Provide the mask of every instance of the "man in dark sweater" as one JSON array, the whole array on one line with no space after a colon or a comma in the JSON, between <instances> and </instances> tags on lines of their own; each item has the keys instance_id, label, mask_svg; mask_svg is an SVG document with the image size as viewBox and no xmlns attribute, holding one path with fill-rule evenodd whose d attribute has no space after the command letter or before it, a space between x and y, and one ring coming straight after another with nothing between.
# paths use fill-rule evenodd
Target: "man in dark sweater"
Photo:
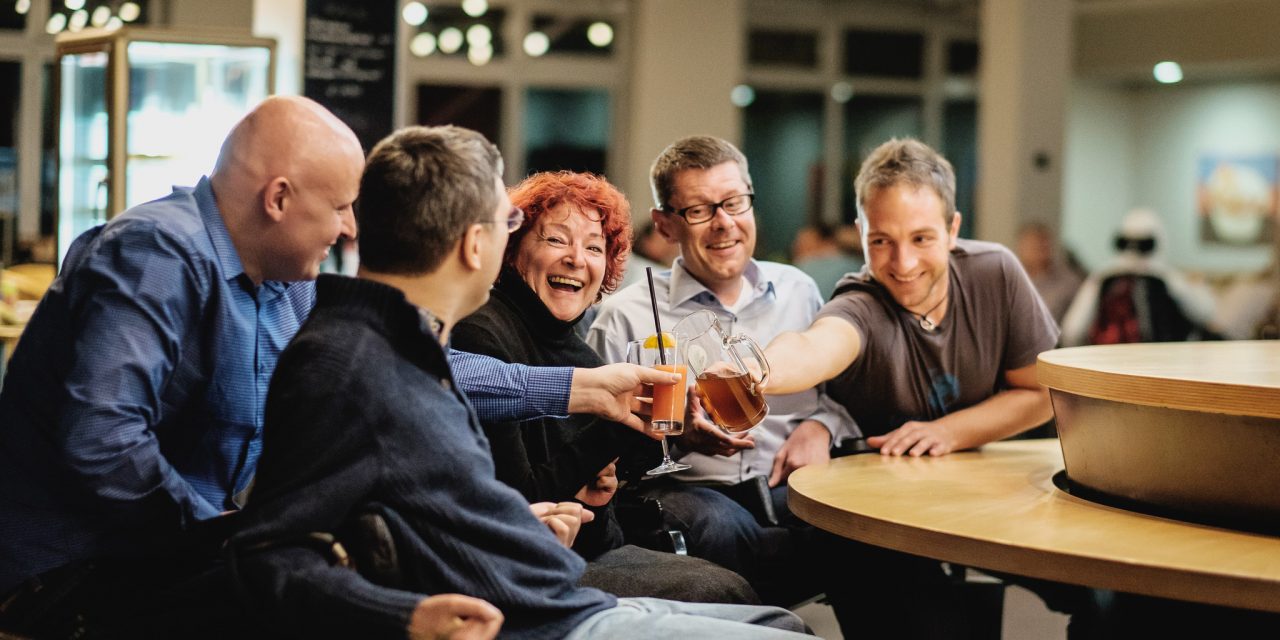
<instances>
[{"instance_id":1,"label":"man in dark sweater","mask_svg":"<svg viewBox=\"0 0 1280 640\"><path fill-rule=\"evenodd\" d=\"M600 591L576 586L585 564L568 548L582 513L580 505L529 505L518 492L497 481L486 438L466 397L456 389L444 349L452 325L484 303L501 262L510 227L518 226L522 213L510 205L501 184L501 157L481 135L464 129L413 127L394 134L373 149L362 180L358 216L362 229L360 279L325 276L317 284L318 300L311 317L281 357L268 395L264 446L253 497L230 544L239 582L269 628L290 634L352 635L362 637L445 637L458 630L483 638L495 618L482 610L445 620L423 613L439 598L422 594L463 594L490 602L506 616L502 636L511 638L794 637L804 626L793 614L777 608L685 604L653 599L617 599ZM382 514L397 548L398 580L374 582L331 561L315 534L336 531L358 514L372 509Z\"/></svg>"}]
</instances>

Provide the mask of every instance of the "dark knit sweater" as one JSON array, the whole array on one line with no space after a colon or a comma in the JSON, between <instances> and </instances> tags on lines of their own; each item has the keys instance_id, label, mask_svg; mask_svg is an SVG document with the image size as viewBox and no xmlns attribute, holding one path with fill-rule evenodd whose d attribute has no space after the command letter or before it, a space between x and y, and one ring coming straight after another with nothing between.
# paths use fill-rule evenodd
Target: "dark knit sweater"
<instances>
[{"instance_id":1,"label":"dark knit sweater","mask_svg":"<svg viewBox=\"0 0 1280 640\"><path fill-rule=\"evenodd\" d=\"M498 479L517 489L530 501L571 501L578 490L595 480L598 472L618 456L621 475L656 464L659 454L658 443L626 426L578 414L565 418L546 417L522 422L486 422L482 425L490 443ZM578 319L568 322L557 319L514 269L504 268L486 306L461 321L450 336L454 348L494 357L505 362L542 366L598 367L605 362L573 331ZM572 548L589 560L624 543L611 505L594 509L597 519L583 527Z\"/></svg>"},{"instance_id":2,"label":"dark knit sweater","mask_svg":"<svg viewBox=\"0 0 1280 640\"><path fill-rule=\"evenodd\" d=\"M585 565L581 558L559 544L548 528L531 514L527 499L496 479L488 443L466 398L456 390L443 349L414 306L398 290L373 282L333 276L320 276L317 304L310 318L281 357L271 383L265 415L264 446L251 499L232 544L240 549L265 540L288 540L307 533L335 531L355 510L377 502L398 516L390 519L408 591L379 588L348 570L328 567L323 556L303 544L286 544L240 557L241 573L251 601L258 603L278 627L292 634L307 629L328 637L348 632L351 637L401 637L419 594L461 593L485 599L502 610L506 618L501 638L559 638L596 612L616 605L612 595L576 586Z\"/></svg>"}]
</instances>

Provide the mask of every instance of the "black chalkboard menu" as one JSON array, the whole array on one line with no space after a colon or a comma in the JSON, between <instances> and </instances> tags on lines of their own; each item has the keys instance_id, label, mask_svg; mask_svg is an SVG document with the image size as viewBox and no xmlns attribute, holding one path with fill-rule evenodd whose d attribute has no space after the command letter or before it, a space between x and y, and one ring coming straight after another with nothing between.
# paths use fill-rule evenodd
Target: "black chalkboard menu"
<instances>
[{"instance_id":1,"label":"black chalkboard menu","mask_svg":"<svg viewBox=\"0 0 1280 640\"><path fill-rule=\"evenodd\" d=\"M304 95L324 105L353 129L367 152L378 141L392 131L395 93L395 69L397 0L306 0L304 55Z\"/></svg>"}]
</instances>

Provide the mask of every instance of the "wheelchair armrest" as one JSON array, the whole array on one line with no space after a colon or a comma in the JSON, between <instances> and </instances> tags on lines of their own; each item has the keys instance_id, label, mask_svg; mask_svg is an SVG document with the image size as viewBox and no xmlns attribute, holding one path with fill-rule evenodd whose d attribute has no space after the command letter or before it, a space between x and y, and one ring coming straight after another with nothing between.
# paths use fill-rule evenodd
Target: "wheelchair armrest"
<instances>
[{"instance_id":1,"label":"wheelchair armrest","mask_svg":"<svg viewBox=\"0 0 1280 640\"><path fill-rule=\"evenodd\" d=\"M620 491L615 499L614 507L615 515L623 531L624 538L627 543L654 550L687 555L687 549L683 532L667 526L663 514L661 501L655 498L641 495L633 491Z\"/></svg>"}]
</instances>

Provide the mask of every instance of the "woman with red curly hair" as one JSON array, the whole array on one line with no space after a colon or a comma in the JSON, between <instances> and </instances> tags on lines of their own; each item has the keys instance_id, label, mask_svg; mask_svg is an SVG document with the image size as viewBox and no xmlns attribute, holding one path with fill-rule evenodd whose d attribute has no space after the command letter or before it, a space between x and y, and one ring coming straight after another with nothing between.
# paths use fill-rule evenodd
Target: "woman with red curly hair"
<instances>
[{"instance_id":1,"label":"woman with red curly hair","mask_svg":"<svg viewBox=\"0 0 1280 640\"><path fill-rule=\"evenodd\" d=\"M509 236L504 263L515 268L558 318L568 321L577 317L591 305L618 287L630 252L632 235L630 205L621 192L603 178L588 173L546 172L532 175L509 191L511 202L525 212L525 223ZM558 282L553 290L566 294L573 293L582 295L550 296L546 294L547 285L538 278L552 271L567 276L574 283ZM581 260L571 259L566 234L579 233L583 235ZM556 268L550 263L562 263L564 268ZM575 315L567 315L577 307ZM576 276L589 276L585 280Z\"/></svg>"},{"instance_id":2,"label":"woman with red curly hair","mask_svg":"<svg viewBox=\"0 0 1280 640\"><path fill-rule=\"evenodd\" d=\"M588 308L619 284L631 244L630 208L624 196L603 178L586 173L559 172L533 174L510 191L512 203L525 211L525 223L509 237L502 270L485 306L459 323L452 332L452 347L495 357L506 362L540 366L594 367L605 363L573 330ZM499 479L522 493L529 502L558 502L576 500L594 514L594 520L582 526L571 548L589 562L581 583L625 597L656 597L697 602L756 603L758 599L745 580L730 571L703 560L626 545L611 505L620 474L626 476L654 465L660 454L655 440L620 424L582 415L563 418L551 417L517 423L483 423Z\"/></svg>"}]
</instances>

